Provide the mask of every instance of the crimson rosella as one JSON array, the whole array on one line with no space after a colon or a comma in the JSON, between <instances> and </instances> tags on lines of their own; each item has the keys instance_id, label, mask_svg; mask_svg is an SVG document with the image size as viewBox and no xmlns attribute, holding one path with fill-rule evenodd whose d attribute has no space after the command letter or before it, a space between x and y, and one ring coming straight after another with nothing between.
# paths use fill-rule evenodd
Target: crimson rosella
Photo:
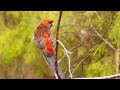
<instances>
[{"instance_id":1,"label":"crimson rosella","mask_svg":"<svg viewBox=\"0 0 120 90\"><path fill-rule=\"evenodd\" d=\"M55 55L54 42L52 41L54 41L50 32L50 28L53 26L54 22L53 20L49 19L45 20L43 20L40 24L39 26L38 24L38 26L34 32L34 43L38 48L42 50L43 54L44 55L47 62L51 69L54 73L55 77L58 78L55 68L55 60L56 62ZM58 74L60 75L61 79L64 79L64 76L63 75L60 67L58 63Z\"/></svg>"}]
</instances>

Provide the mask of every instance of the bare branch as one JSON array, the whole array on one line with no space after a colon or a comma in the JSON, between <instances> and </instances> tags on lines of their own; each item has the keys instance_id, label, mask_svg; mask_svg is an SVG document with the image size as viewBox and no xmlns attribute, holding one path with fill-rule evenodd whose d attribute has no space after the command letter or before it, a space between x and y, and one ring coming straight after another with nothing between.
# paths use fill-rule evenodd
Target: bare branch
<instances>
[{"instance_id":1,"label":"bare branch","mask_svg":"<svg viewBox=\"0 0 120 90\"><path fill-rule=\"evenodd\" d=\"M84 15L85 16L90 12L88 11L87 10L85 14L78 14L80 15Z\"/></svg>"},{"instance_id":2,"label":"bare branch","mask_svg":"<svg viewBox=\"0 0 120 90\"><path fill-rule=\"evenodd\" d=\"M83 42L81 42L81 43L76 46L75 46L68 51L72 51L72 50L77 48L83 44Z\"/></svg>"},{"instance_id":3,"label":"bare branch","mask_svg":"<svg viewBox=\"0 0 120 90\"><path fill-rule=\"evenodd\" d=\"M102 22L102 20L96 11L93 12L97 15L101 22Z\"/></svg>"},{"instance_id":4,"label":"bare branch","mask_svg":"<svg viewBox=\"0 0 120 90\"><path fill-rule=\"evenodd\" d=\"M58 65L57 61L58 49L58 42L57 42L59 35L59 28L61 19L62 13L62 11L60 11L58 23L57 27L56 38L56 54L55 58L56 58L55 64L55 68L58 78L61 79L61 78L58 72Z\"/></svg>"},{"instance_id":5,"label":"bare branch","mask_svg":"<svg viewBox=\"0 0 120 90\"><path fill-rule=\"evenodd\" d=\"M65 55L67 56L69 64L69 73L72 80L72 75L70 67L70 57L67 55L72 53L73 52L69 52L62 43L58 40L57 40L64 49L65 51ZM58 61L58 62L59 63L61 60Z\"/></svg>"},{"instance_id":6,"label":"bare branch","mask_svg":"<svg viewBox=\"0 0 120 90\"><path fill-rule=\"evenodd\" d=\"M108 79L119 78L120 76L120 74L114 74L116 75L105 76L101 77L97 77L85 78L73 78L76 79Z\"/></svg>"},{"instance_id":7,"label":"bare branch","mask_svg":"<svg viewBox=\"0 0 120 90\"><path fill-rule=\"evenodd\" d=\"M97 33L99 32L95 29L96 28L91 25L93 28L93 29L98 36L106 43L115 51L116 51L116 49L111 43L110 45L110 41L109 43L105 38L104 39L100 33Z\"/></svg>"},{"instance_id":8,"label":"bare branch","mask_svg":"<svg viewBox=\"0 0 120 90\"><path fill-rule=\"evenodd\" d=\"M116 19L113 20L113 14L110 14L110 19L108 20L110 20L107 27L105 32L104 32L103 36L105 39L105 36L108 32L110 27Z\"/></svg>"},{"instance_id":9,"label":"bare branch","mask_svg":"<svg viewBox=\"0 0 120 90\"><path fill-rule=\"evenodd\" d=\"M87 59L93 52L96 48L97 47L95 47L88 56L80 61L72 73L73 75L74 73L81 63Z\"/></svg>"},{"instance_id":10,"label":"bare branch","mask_svg":"<svg viewBox=\"0 0 120 90\"><path fill-rule=\"evenodd\" d=\"M98 37L106 43L107 43L109 47L111 47L115 52L116 50L116 48L111 44L109 43L111 42L109 42L104 38L103 37L96 29L93 25L91 19L92 18L88 15L91 27L92 27L94 31L98 36Z\"/></svg>"},{"instance_id":11,"label":"bare branch","mask_svg":"<svg viewBox=\"0 0 120 90\"><path fill-rule=\"evenodd\" d=\"M95 10L94 12L98 17L101 20L99 21L100 22L94 25L93 27L92 20L91 19L93 18L89 16L89 11L87 11L85 14L83 14L85 18L85 16L88 16L89 19L90 20L90 25L91 25L90 29L95 28L93 29L97 37L98 36L101 40L104 41L105 43L108 44L108 46L110 46L115 51L116 50L115 47L113 45L111 45L111 43L104 38L104 35L103 36L97 31L97 28L95 27L97 25L100 23L100 25L103 24L103 22L105 22L108 19L108 17L107 18L106 17L103 19L103 21L102 21L101 17L99 15ZM74 74L75 71L78 69L79 66L80 66L80 64L82 64L88 57L91 56L91 54L93 53L93 51L88 54L87 57L84 58L84 59L83 59L80 62L78 62L77 66L75 68L71 75ZM75 46L68 50L66 50L69 51L69 52L83 45L83 42L81 42ZM75 32L62 32L60 34L63 34L63 33L71 33L71 34L77 34ZM60 60L58 62L60 62L65 56L68 56L66 55L66 51ZM113 21L111 20L112 18L110 20L110 23L107 29L109 29L110 26L111 24L111 21ZM70 70L70 67L72 66L72 63L71 63L71 66L70 66L70 64L69 64L69 69L66 70L66 71L68 70L69 71ZM74 26L77 25L77 23L74 25L71 26L70 29L73 28ZM69 57L67 57L69 61ZM106 32L109 31L107 30ZM81 60L79 59L79 60ZM101 22L102 22L102 23ZM92 24L92 25L91 24ZM70 63L70 62L69 62Z\"/></svg>"}]
</instances>

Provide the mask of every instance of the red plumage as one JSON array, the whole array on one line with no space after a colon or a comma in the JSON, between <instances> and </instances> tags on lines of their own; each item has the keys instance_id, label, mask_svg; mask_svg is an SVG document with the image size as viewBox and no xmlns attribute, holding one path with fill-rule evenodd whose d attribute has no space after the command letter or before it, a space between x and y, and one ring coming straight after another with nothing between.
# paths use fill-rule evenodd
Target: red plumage
<instances>
[{"instance_id":1,"label":"red plumage","mask_svg":"<svg viewBox=\"0 0 120 90\"><path fill-rule=\"evenodd\" d=\"M45 57L48 64L54 73L56 77L57 78L58 78L56 73L55 66L55 60L56 62L55 57L54 45L53 41L54 41L50 32L50 28L54 25L53 24L54 21L50 19L46 19L48 20L43 20L40 24L36 29L34 32L34 42L36 46L42 50L43 54ZM58 71L59 75L61 75L62 80L64 77L62 74L61 68L60 67L58 63Z\"/></svg>"}]
</instances>

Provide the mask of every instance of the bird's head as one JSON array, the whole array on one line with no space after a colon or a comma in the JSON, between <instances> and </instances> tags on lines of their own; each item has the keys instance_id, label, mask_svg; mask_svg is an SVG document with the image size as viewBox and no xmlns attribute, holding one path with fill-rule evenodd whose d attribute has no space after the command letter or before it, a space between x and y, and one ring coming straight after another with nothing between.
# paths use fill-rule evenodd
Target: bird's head
<instances>
[{"instance_id":1,"label":"bird's head","mask_svg":"<svg viewBox=\"0 0 120 90\"><path fill-rule=\"evenodd\" d=\"M44 20L39 24L48 28L50 28L54 25L54 21L50 19L45 19L47 20Z\"/></svg>"}]
</instances>

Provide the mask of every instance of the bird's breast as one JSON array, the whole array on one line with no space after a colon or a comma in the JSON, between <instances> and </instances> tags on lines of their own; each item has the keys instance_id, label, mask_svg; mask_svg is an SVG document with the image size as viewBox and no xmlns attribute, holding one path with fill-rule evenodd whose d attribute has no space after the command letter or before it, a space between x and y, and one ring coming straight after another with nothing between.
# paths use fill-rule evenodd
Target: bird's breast
<instances>
[{"instance_id":1,"label":"bird's breast","mask_svg":"<svg viewBox=\"0 0 120 90\"><path fill-rule=\"evenodd\" d=\"M48 37L46 37L46 48L50 55L54 54L52 52L52 49L53 51L52 46L50 42Z\"/></svg>"}]
</instances>

